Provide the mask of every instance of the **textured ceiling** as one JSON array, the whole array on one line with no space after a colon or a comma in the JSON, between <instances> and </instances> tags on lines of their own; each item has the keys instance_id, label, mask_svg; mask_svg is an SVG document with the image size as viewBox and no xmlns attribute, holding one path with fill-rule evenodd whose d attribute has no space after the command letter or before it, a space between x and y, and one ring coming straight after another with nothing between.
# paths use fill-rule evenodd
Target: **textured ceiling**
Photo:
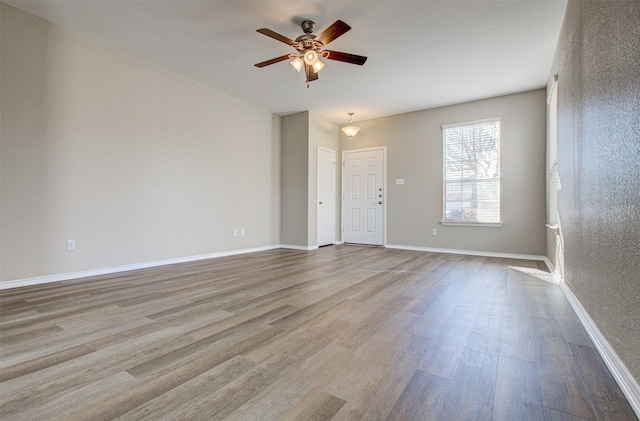
<instances>
[{"instance_id":1,"label":"textured ceiling","mask_svg":"<svg viewBox=\"0 0 640 421\"><path fill-rule=\"evenodd\" d=\"M314 111L336 123L346 123L349 111L355 112L356 121L524 91L545 86L551 65L566 5L566 0L520 1L316 1L38 1L4 1L37 16L79 32L125 52L213 87L234 97L281 115L306 110ZM340 18L354 28L329 45L332 50L369 56L363 67L327 60L325 68L308 89L304 81L304 72L297 74L286 60L259 70L253 64L294 51L291 47L258 33L256 29L265 27L293 39L302 33L299 23L307 18L316 22L316 34Z\"/></svg>"}]
</instances>

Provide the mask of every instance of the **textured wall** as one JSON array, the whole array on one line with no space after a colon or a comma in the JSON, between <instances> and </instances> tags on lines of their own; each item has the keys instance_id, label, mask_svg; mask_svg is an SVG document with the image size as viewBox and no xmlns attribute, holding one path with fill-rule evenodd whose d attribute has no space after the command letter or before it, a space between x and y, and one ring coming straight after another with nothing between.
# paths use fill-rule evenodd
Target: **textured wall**
<instances>
[{"instance_id":1,"label":"textured wall","mask_svg":"<svg viewBox=\"0 0 640 421\"><path fill-rule=\"evenodd\" d=\"M356 137L348 138L341 133L341 151L387 145L387 234L388 244L394 245L509 253L544 256L546 251L545 238L545 138L546 107L544 89L370 120L356 122L362 128ZM443 216L443 154L442 125L452 123L484 119L501 117L501 217L504 225L499 228L485 227L443 226L439 222ZM405 179L404 185L394 185L397 178ZM433 228L437 229L438 236L430 235Z\"/></svg>"},{"instance_id":2,"label":"textured wall","mask_svg":"<svg viewBox=\"0 0 640 421\"><path fill-rule=\"evenodd\" d=\"M640 381L640 1L569 1L559 42L557 56L559 80L558 137L558 168L562 184L559 200L560 219L563 227L565 247L565 280L636 379Z\"/></svg>"}]
</instances>

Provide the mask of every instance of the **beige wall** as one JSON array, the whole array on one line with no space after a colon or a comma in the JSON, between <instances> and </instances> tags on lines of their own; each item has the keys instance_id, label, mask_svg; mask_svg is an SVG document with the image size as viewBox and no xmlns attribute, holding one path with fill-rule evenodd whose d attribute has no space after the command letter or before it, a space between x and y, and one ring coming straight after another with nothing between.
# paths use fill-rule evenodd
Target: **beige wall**
<instances>
[{"instance_id":1,"label":"beige wall","mask_svg":"<svg viewBox=\"0 0 640 421\"><path fill-rule=\"evenodd\" d=\"M282 244L306 247L308 243L308 215L309 175L308 166L309 144L309 112L303 112L286 116L281 118L282 123L281 128L282 135L281 182L282 201L281 208L281 238Z\"/></svg>"},{"instance_id":2,"label":"beige wall","mask_svg":"<svg viewBox=\"0 0 640 421\"><path fill-rule=\"evenodd\" d=\"M270 214L271 218L271 236L272 244L280 244L281 236L281 208L282 202L281 167L282 151L281 147L282 131L281 117L272 114L272 127L271 137L272 141L271 162L270 168L271 172L271 181L270 186L272 195Z\"/></svg>"},{"instance_id":3,"label":"beige wall","mask_svg":"<svg viewBox=\"0 0 640 421\"><path fill-rule=\"evenodd\" d=\"M562 187L559 198L559 209L564 239L565 281L634 377L640 382L640 104L640 1L596 2L569 1L557 51L558 95L558 166Z\"/></svg>"},{"instance_id":4,"label":"beige wall","mask_svg":"<svg viewBox=\"0 0 640 421\"><path fill-rule=\"evenodd\" d=\"M351 140L341 133L341 151L387 145L387 166L387 243L391 245L437 248L544 256L546 251L545 214L545 146L546 138L545 91L541 89L523 93L365 121L357 121L362 130ZM438 222L442 219L443 171L442 125L452 123L483 119L501 117L501 174L502 204L501 208L503 224L502 228L443 226ZM404 179L405 185L395 186L394 179ZM438 236L430 235L433 228L437 229Z\"/></svg>"},{"instance_id":5,"label":"beige wall","mask_svg":"<svg viewBox=\"0 0 640 421\"><path fill-rule=\"evenodd\" d=\"M335 150L338 155L338 126L314 112L308 111L282 117L282 244L311 248L317 246L317 146ZM339 203L336 189L336 207Z\"/></svg>"},{"instance_id":6,"label":"beige wall","mask_svg":"<svg viewBox=\"0 0 640 421\"><path fill-rule=\"evenodd\" d=\"M279 243L280 145L279 121L271 114L195 82L144 62L6 5L2 3L1 50L1 194L2 280L19 279L270 245ZM77 241L75 252L64 251L68 238ZM246 236L233 238L233 228L246 230Z\"/></svg>"}]
</instances>

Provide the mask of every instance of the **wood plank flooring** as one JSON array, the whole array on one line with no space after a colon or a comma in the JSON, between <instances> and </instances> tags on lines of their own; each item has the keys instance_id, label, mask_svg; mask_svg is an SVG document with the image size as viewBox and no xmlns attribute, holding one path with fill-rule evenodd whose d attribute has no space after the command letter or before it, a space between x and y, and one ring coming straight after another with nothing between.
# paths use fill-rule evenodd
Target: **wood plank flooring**
<instances>
[{"instance_id":1,"label":"wood plank flooring","mask_svg":"<svg viewBox=\"0 0 640 421\"><path fill-rule=\"evenodd\" d=\"M400 420L638 420L558 287L545 280L544 266L539 262L348 246L331 246L312 251L275 250L2 291L0 295L0 419L7 420Z\"/></svg>"}]
</instances>

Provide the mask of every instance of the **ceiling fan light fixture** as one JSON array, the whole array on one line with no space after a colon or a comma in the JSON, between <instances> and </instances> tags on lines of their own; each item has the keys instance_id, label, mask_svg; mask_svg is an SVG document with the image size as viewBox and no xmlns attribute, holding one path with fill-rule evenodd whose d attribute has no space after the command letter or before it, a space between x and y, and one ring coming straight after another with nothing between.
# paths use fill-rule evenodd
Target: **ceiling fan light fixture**
<instances>
[{"instance_id":1,"label":"ceiling fan light fixture","mask_svg":"<svg viewBox=\"0 0 640 421\"><path fill-rule=\"evenodd\" d=\"M305 51L304 52L304 60L305 64L313 66L318 60L318 55L313 49L309 49Z\"/></svg>"},{"instance_id":2,"label":"ceiling fan light fixture","mask_svg":"<svg viewBox=\"0 0 640 421\"><path fill-rule=\"evenodd\" d=\"M301 58L297 57L290 62L290 63L296 71L300 72L304 64L303 60Z\"/></svg>"},{"instance_id":3,"label":"ceiling fan light fixture","mask_svg":"<svg viewBox=\"0 0 640 421\"><path fill-rule=\"evenodd\" d=\"M348 115L350 116L349 121L349 126L342 127L341 129L349 138L353 137L359 132L361 128L352 124L353 122L352 117L354 114L353 112L349 112Z\"/></svg>"},{"instance_id":4,"label":"ceiling fan light fixture","mask_svg":"<svg viewBox=\"0 0 640 421\"><path fill-rule=\"evenodd\" d=\"M323 69L325 65L324 64L321 60L317 59L317 60L312 66L315 73L317 73L321 71Z\"/></svg>"}]
</instances>

